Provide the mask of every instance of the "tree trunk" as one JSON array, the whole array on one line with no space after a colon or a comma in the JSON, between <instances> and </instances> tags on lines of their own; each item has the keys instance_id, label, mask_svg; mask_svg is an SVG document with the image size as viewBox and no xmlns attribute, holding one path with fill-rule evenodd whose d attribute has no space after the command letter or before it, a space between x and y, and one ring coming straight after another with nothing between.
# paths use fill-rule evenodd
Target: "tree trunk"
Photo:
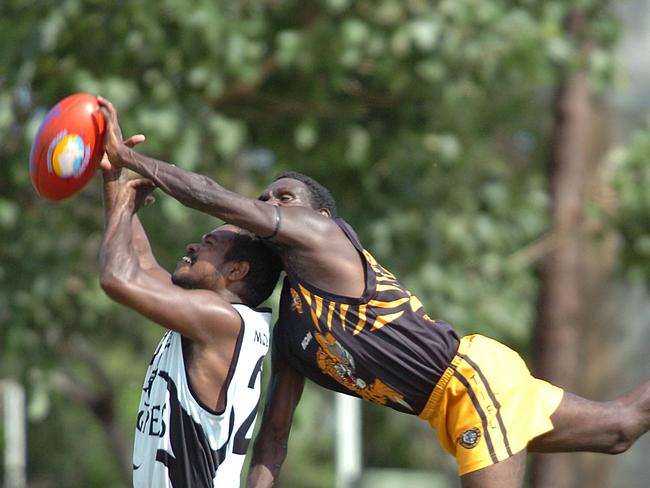
<instances>
[{"instance_id":1,"label":"tree trunk","mask_svg":"<svg viewBox=\"0 0 650 488\"><path fill-rule=\"evenodd\" d=\"M544 261L541 273L541 285L538 321L536 325L534 350L536 358L536 375L571 391L576 391L580 362L581 308L580 279L579 275L582 243L581 231L584 217L584 199L589 163L585 149L588 145L588 130L591 112L588 81L583 73L576 73L561 83L556 103L556 116L550 165L550 180L552 199L552 228L554 244ZM568 488L575 485L574 469L570 456L563 455L545 456L536 456L533 471L533 486L537 488Z\"/></svg>"},{"instance_id":2,"label":"tree trunk","mask_svg":"<svg viewBox=\"0 0 650 488\"><path fill-rule=\"evenodd\" d=\"M582 375L586 352L585 337L589 321L601 315L596 311L604 302L595 297L602 297L610 267L608 259L600 260L601 253L608 253L609 248L596 243L585 212L589 197L589 192L606 148L606 137L602 138L602 113L593 98L587 73L575 70L561 80L555 101L555 116L549 165L549 179L552 198L552 226L553 244L542 265L538 317L535 334L536 375L575 393L584 395L590 388L584 385ZM580 458L575 454L533 455L532 486L536 488L571 488L580 485ZM580 11L573 11L566 28L573 34L584 34L586 20Z\"/></svg>"}]
</instances>

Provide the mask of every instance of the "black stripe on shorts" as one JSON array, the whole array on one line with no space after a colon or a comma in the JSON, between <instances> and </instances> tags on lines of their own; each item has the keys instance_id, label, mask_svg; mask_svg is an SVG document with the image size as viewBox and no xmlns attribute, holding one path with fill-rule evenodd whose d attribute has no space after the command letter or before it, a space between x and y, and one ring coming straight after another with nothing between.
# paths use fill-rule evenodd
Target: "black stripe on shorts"
<instances>
[{"instance_id":1,"label":"black stripe on shorts","mask_svg":"<svg viewBox=\"0 0 650 488\"><path fill-rule=\"evenodd\" d=\"M503 436L506 449L509 456L514 456L510 448L507 434L507 430L503 421L500 411L501 406L493 392L486 377L484 375L477 364L473 362L470 358L464 355L458 355L464 360L477 372L487 391L489 396L497 410L496 416L501 432Z\"/></svg>"},{"instance_id":2,"label":"black stripe on shorts","mask_svg":"<svg viewBox=\"0 0 650 488\"><path fill-rule=\"evenodd\" d=\"M489 428L487 422L487 417L478 400L474 391L472 390L468 380L457 371L454 371L454 375L465 387L475 408L481 419L484 433L490 456L494 464L498 463L498 459L495 453L493 444L489 432Z\"/></svg>"}]
</instances>

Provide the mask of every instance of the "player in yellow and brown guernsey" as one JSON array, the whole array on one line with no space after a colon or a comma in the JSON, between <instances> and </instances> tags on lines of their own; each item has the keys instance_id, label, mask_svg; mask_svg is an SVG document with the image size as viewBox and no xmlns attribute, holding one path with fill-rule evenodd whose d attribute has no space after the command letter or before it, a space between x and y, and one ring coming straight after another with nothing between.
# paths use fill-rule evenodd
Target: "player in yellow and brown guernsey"
<instances>
[{"instance_id":1,"label":"player in yellow and brown guernsey","mask_svg":"<svg viewBox=\"0 0 650 488\"><path fill-rule=\"evenodd\" d=\"M364 262L365 285L363 294L355 299L326 292L305 281L288 268L280 302L280 316L274 332L274 342L277 350L298 372L326 388L356 396L406 413L417 414L423 410L436 384L458 350L459 338L448 324L430 319L417 298L401 286L392 274L379 265L369 252L364 250L352 228L341 219L334 220L358 251Z\"/></svg>"},{"instance_id":2,"label":"player in yellow and brown guernsey","mask_svg":"<svg viewBox=\"0 0 650 488\"><path fill-rule=\"evenodd\" d=\"M406 290L362 246L351 228L336 216L335 203L328 191L312 179L297 173L286 173L275 179L256 201L231 192L208 178L137 153L122 143L116 113L111 103L99 97L107 123L106 151L112 164L128 168L154 181L157 186L186 205L263 236L281 257L287 275L281 297L279 320L275 327L272 349L272 371L261 428L256 440L248 480L248 487L269 487L276 481L286 454L291 422L307 377L325 387L353 395L423 418L434 427L442 444L456 458L463 487L516 488L523 484L526 450L551 452L570 451L623 452L650 428L650 381L627 395L608 402L595 402L573 395L532 376L518 354L498 342L479 335L458 338L449 325L429 318L418 300Z\"/></svg>"}]
</instances>

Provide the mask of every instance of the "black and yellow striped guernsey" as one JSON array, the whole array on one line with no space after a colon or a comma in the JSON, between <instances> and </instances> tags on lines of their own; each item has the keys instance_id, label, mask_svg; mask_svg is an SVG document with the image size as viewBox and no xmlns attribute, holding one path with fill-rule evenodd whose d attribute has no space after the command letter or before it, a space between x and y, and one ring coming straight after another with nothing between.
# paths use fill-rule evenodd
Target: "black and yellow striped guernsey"
<instances>
[{"instance_id":1,"label":"black and yellow striped guernsey","mask_svg":"<svg viewBox=\"0 0 650 488\"><path fill-rule=\"evenodd\" d=\"M297 371L325 388L349 394L411 414L419 414L426 404L435 385L450 363L458 348L459 337L448 324L429 318L419 300L399 284L393 275L382 267L362 246L352 228L341 219L335 219L337 223L360 253L365 266L366 281L364 294L359 298L342 297L325 292L301 280L289 271L285 279L280 302L279 319L274 331L274 346Z\"/></svg>"}]
</instances>

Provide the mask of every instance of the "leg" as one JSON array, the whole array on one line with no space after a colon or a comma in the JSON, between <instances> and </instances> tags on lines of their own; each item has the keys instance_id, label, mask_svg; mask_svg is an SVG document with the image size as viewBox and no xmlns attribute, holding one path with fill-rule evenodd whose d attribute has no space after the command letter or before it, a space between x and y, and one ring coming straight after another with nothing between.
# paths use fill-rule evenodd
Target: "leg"
<instances>
[{"instance_id":1,"label":"leg","mask_svg":"<svg viewBox=\"0 0 650 488\"><path fill-rule=\"evenodd\" d=\"M526 450L523 450L511 457L498 463L476 471L461 476L461 483L463 488L519 488L522 486L525 472L526 454Z\"/></svg>"},{"instance_id":2,"label":"leg","mask_svg":"<svg viewBox=\"0 0 650 488\"><path fill-rule=\"evenodd\" d=\"M625 451L643 434L650 429L650 382L646 382L624 397L608 402L594 402L566 392L558 408L551 418L555 429L532 440L528 446L530 451L539 452L590 451L617 454Z\"/></svg>"}]
</instances>

